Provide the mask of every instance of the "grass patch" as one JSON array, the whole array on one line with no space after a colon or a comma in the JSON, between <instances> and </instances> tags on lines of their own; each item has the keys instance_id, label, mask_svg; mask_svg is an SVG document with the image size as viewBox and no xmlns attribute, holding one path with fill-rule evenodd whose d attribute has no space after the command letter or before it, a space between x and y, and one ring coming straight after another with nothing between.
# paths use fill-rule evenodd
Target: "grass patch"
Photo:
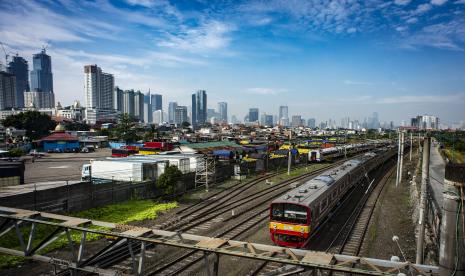
<instances>
[{"instance_id":1,"label":"grass patch","mask_svg":"<svg viewBox=\"0 0 465 276\"><path fill-rule=\"evenodd\" d=\"M68 214L71 216L116 223L123 224L135 221L141 221L149 219L155 219L158 213L178 206L176 202L166 203L156 203L150 200L131 200L122 203L109 205L102 207L94 208L84 211ZM0 239L0 246L15 249L20 249L19 242L14 229ZM0 268L4 268L16 266L24 262L25 258L16 256L0 254ZM34 242L34 246L38 244L40 240L55 230L55 227L44 225L37 225ZM67 246L68 242L65 234L38 253L43 254L62 247ZM79 243L81 238L81 232L71 231L71 238L75 243ZM87 235L87 241L91 241L100 239L102 235L89 233ZM24 227L21 231L26 242L30 231L30 227ZM104 228L94 227L96 229L105 230Z\"/></svg>"},{"instance_id":2,"label":"grass patch","mask_svg":"<svg viewBox=\"0 0 465 276\"><path fill-rule=\"evenodd\" d=\"M464 164L465 162L465 152L463 152L451 149L445 149L444 152L445 156L450 160L455 163L459 163Z\"/></svg>"}]
</instances>

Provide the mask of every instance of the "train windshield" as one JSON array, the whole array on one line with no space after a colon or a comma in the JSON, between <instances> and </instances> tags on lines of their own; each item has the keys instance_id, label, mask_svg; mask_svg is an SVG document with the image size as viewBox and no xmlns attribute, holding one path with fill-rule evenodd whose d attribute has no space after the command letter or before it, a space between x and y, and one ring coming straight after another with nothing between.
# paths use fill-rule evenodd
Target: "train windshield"
<instances>
[{"instance_id":1,"label":"train windshield","mask_svg":"<svg viewBox=\"0 0 465 276\"><path fill-rule=\"evenodd\" d=\"M307 208L303 206L294 204L282 203L276 203L272 205L272 220L286 222L305 224L307 223Z\"/></svg>"}]
</instances>

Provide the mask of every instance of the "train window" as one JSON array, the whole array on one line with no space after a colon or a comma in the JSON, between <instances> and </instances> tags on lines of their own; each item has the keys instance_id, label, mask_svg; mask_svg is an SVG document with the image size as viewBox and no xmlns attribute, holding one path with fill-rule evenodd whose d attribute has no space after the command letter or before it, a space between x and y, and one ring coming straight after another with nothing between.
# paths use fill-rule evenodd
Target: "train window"
<instances>
[{"instance_id":1,"label":"train window","mask_svg":"<svg viewBox=\"0 0 465 276\"><path fill-rule=\"evenodd\" d=\"M280 203L272 204L272 219L279 221L297 223L307 223L307 208L304 206L293 204Z\"/></svg>"},{"instance_id":2,"label":"train window","mask_svg":"<svg viewBox=\"0 0 465 276\"><path fill-rule=\"evenodd\" d=\"M320 204L320 212L322 212L325 208L326 210L327 204L328 206L328 201L327 198L323 200L322 201Z\"/></svg>"}]
</instances>

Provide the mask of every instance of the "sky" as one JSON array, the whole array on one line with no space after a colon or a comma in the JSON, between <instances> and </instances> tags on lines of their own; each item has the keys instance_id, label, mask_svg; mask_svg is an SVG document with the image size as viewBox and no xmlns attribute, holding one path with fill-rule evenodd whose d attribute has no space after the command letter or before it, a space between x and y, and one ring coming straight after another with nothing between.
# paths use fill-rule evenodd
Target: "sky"
<instances>
[{"instance_id":1,"label":"sky","mask_svg":"<svg viewBox=\"0 0 465 276\"><path fill-rule=\"evenodd\" d=\"M77 99L84 105L84 64L97 64L105 72L114 74L116 85L123 89L132 89L162 94L165 110L169 101L176 101L181 105L190 105L190 94L199 89L207 90L209 107L216 108L219 101L228 101L229 116L234 115L242 119L250 107L259 107L260 113L277 114L280 105L289 105L289 115L300 115L320 121L345 117L362 120L373 112L378 112L381 121L393 121L397 124L419 114L438 115L443 123L450 123L465 120L465 0L372 0L368 1L346 0L333 1L317 0L218 1L198 0L171 1L165 0L88 1L52 0L37 1L29 0L0 0L0 39L8 53L17 53L27 59L31 68L32 55L45 46L51 56L56 100L67 106Z\"/></svg>"}]
</instances>

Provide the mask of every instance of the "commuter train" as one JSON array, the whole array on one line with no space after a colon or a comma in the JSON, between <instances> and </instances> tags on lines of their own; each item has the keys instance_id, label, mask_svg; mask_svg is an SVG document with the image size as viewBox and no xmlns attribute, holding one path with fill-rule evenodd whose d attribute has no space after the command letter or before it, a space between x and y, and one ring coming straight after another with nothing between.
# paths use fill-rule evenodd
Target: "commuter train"
<instances>
[{"instance_id":1,"label":"commuter train","mask_svg":"<svg viewBox=\"0 0 465 276\"><path fill-rule=\"evenodd\" d=\"M380 140L381 141L374 141L366 143L351 144L321 149L314 149L309 151L308 156L308 161L313 162L321 162L330 160L344 156L346 154L348 155L362 152L371 150L382 146L386 146L389 142Z\"/></svg>"},{"instance_id":2,"label":"commuter train","mask_svg":"<svg viewBox=\"0 0 465 276\"><path fill-rule=\"evenodd\" d=\"M386 148L366 153L360 157L349 160L341 165L329 170L310 180L273 201L270 206L270 220L269 225L271 238L274 243L281 246L300 248L306 246L308 242L313 230L317 228L346 193L349 190L358 183L362 183L366 177L366 174L382 164L396 153L387 147Z\"/></svg>"}]
</instances>

